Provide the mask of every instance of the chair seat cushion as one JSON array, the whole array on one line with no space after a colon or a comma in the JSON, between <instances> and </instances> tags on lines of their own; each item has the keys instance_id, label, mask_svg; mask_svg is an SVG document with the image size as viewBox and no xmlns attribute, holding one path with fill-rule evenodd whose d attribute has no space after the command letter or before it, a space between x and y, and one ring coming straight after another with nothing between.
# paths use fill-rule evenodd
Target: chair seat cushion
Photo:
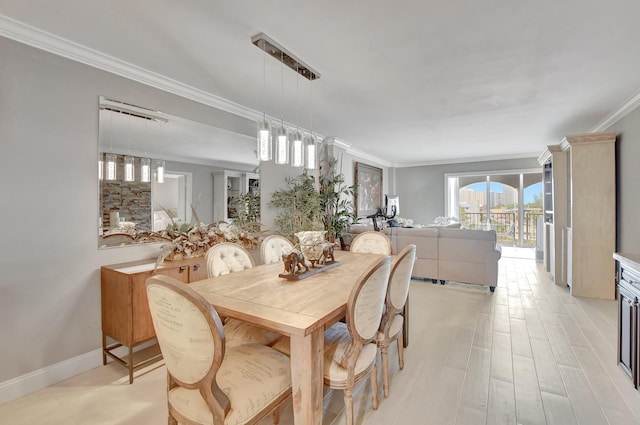
<instances>
[{"instance_id":1,"label":"chair seat cushion","mask_svg":"<svg viewBox=\"0 0 640 425\"><path fill-rule=\"evenodd\" d=\"M272 346L272 348L290 357L291 356L290 343L290 338L287 336L283 336L277 340Z\"/></svg>"},{"instance_id":2,"label":"chair seat cushion","mask_svg":"<svg viewBox=\"0 0 640 425\"><path fill-rule=\"evenodd\" d=\"M228 347L246 343L256 343L270 346L276 342L282 335L278 333L253 325L238 319L231 318L227 320L224 327L226 347Z\"/></svg>"},{"instance_id":3,"label":"chair seat cushion","mask_svg":"<svg viewBox=\"0 0 640 425\"><path fill-rule=\"evenodd\" d=\"M259 413L271 402L291 389L290 364L289 358L267 346L256 344L246 344L230 347L226 350L225 357L216 377L218 385L230 400L231 408L225 420L226 425L244 424ZM195 423L204 424L213 424L213 415L198 391L179 387L170 390L168 396L169 404L179 413Z\"/></svg>"},{"instance_id":4,"label":"chair seat cushion","mask_svg":"<svg viewBox=\"0 0 640 425\"><path fill-rule=\"evenodd\" d=\"M325 331L324 340L324 379L326 383L332 387L341 387L345 385L347 380L347 369L343 368L339 363L342 359L351 342L351 336L345 323L339 322ZM354 371L356 378L366 371L376 362L377 348L376 344L369 343L364 345L356 362L355 370Z\"/></svg>"},{"instance_id":5,"label":"chair seat cushion","mask_svg":"<svg viewBox=\"0 0 640 425\"><path fill-rule=\"evenodd\" d=\"M389 332L389 336L391 340L395 339L395 338L403 328L403 324L404 320L403 315L397 314L391 319L392 321ZM380 344L384 339L384 334L382 331L378 331L377 340Z\"/></svg>"}]
</instances>

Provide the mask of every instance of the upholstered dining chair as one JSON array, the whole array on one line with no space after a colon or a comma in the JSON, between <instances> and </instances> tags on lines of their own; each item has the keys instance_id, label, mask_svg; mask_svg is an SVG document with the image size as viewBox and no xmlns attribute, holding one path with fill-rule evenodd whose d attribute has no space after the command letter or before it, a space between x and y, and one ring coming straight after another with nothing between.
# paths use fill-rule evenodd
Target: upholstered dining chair
<instances>
[{"instance_id":1,"label":"upholstered dining chair","mask_svg":"<svg viewBox=\"0 0 640 425\"><path fill-rule=\"evenodd\" d=\"M187 285L169 276L157 275L146 279L147 297L154 327L167 370L168 424L255 424L273 411L274 423L278 424L278 408L291 393L290 364L288 357L265 345L249 344L226 348L223 326L217 313L205 299Z\"/></svg>"},{"instance_id":2,"label":"upholstered dining chair","mask_svg":"<svg viewBox=\"0 0 640 425\"><path fill-rule=\"evenodd\" d=\"M282 254L288 253L294 249L293 243L283 236L277 235L271 235L266 237L265 237L261 244L260 251L261 260L263 264L270 264L280 262L282 262Z\"/></svg>"},{"instance_id":3,"label":"upholstered dining chair","mask_svg":"<svg viewBox=\"0 0 640 425\"><path fill-rule=\"evenodd\" d=\"M369 253L373 253L387 255L391 255L392 249L391 241L384 233L375 231L366 231L355 236L351 243L350 250L352 252Z\"/></svg>"},{"instance_id":4,"label":"upholstered dining chair","mask_svg":"<svg viewBox=\"0 0 640 425\"><path fill-rule=\"evenodd\" d=\"M224 242L215 245L208 250L205 257L207 272L209 278L240 271L254 267L255 263L251 254L246 249L239 245L231 242Z\"/></svg>"},{"instance_id":5,"label":"upholstered dining chair","mask_svg":"<svg viewBox=\"0 0 640 425\"><path fill-rule=\"evenodd\" d=\"M345 412L347 425L352 425L354 420L352 392L355 384L370 376L373 408L377 410L378 404L377 369L376 364L377 347L375 342L383 311L390 271L391 257L385 257L368 268L358 279L351 292L347 305L346 323L338 322L325 331L324 338L324 363L323 372L324 384L334 389L341 389L344 393ZM290 354L290 342L288 338L283 338L274 344L273 348L285 354Z\"/></svg>"},{"instance_id":6,"label":"upholstered dining chair","mask_svg":"<svg viewBox=\"0 0 640 425\"><path fill-rule=\"evenodd\" d=\"M388 349L391 342L396 341L397 344L399 367L402 371L404 367L404 357L403 334L404 317L403 312L408 296L412 270L415 261L416 251L416 246L411 244L405 247L395 258L392 263L385 303L385 309L377 336L377 344L381 351L381 358L382 362L384 383L383 387L385 397L389 397L389 382Z\"/></svg>"},{"instance_id":7,"label":"upholstered dining chair","mask_svg":"<svg viewBox=\"0 0 640 425\"><path fill-rule=\"evenodd\" d=\"M255 264L251 253L241 246L237 244L229 242L225 242L213 246L206 253L205 259L207 267L207 273L209 278L216 277L253 268ZM264 329L234 318L225 319L225 332L227 340L227 345L234 345L242 343L251 342L259 343L265 345L271 345L277 341L282 335L275 332Z\"/></svg>"},{"instance_id":8,"label":"upholstered dining chair","mask_svg":"<svg viewBox=\"0 0 640 425\"><path fill-rule=\"evenodd\" d=\"M369 376L371 381L372 403L374 409L378 408L377 369L376 363L377 349L375 340L383 311L390 270L390 257L385 257L363 273L351 292L347 306L346 324L341 322L335 324L325 332L324 381L330 388L343 390L347 425L352 425L354 421L352 391L356 383Z\"/></svg>"}]
</instances>

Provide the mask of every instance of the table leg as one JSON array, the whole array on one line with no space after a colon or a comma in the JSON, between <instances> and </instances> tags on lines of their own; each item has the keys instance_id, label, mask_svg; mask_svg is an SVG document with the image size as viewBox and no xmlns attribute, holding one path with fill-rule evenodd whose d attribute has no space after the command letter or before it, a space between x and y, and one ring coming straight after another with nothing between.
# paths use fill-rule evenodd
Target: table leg
<instances>
[{"instance_id":1,"label":"table leg","mask_svg":"<svg viewBox=\"0 0 640 425\"><path fill-rule=\"evenodd\" d=\"M324 336L323 327L306 336L294 335L290 337L291 351L291 363L292 397L294 413L294 424L299 425L322 425L323 401L323 368Z\"/></svg>"}]
</instances>

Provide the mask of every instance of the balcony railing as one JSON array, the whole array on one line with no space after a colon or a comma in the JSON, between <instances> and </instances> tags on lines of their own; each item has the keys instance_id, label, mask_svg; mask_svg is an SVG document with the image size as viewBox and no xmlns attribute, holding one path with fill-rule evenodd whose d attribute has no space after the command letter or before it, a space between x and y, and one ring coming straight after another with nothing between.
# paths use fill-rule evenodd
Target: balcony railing
<instances>
[{"instance_id":1,"label":"balcony railing","mask_svg":"<svg viewBox=\"0 0 640 425\"><path fill-rule=\"evenodd\" d=\"M463 212L460 216L460 220L464 227L471 229L494 230L496 231L498 242L502 244L507 244L515 246L536 247L537 223L537 217L542 215L542 211L525 209L523 220L523 234L519 236L519 227L518 216L516 212L490 212L490 222L487 221L487 213L482 212L476 213Z\"/></svg>"}]
</instances>

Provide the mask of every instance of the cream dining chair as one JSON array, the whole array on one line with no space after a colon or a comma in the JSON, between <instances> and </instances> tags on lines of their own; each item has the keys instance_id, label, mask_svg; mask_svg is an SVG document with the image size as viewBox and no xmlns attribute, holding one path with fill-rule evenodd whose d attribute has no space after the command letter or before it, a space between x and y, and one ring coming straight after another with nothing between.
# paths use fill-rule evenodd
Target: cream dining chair
<instances>
[{"instance_id":1,"label":"cream dining chair","mask_svg":"<svg viewBox=\"0 0 640 425\"><path fill-rule=\"evenodd\" d=\"M261 260L263 264L270 264L280 262L282 262L282 254L290 252L294 249L293 243L283 236L277 235L271 235L266 237L265 237L261 244L260 251Z\"/></svg>"},{"instance_id":2,"label":"cream dining chair","mask_svg":"<svg viewBox=\"0 0 640 425\"><path fill-rule=\"evenodd\" d=\"M371 253L387 255L391 255L392 249L391 241L384 233L375 231L366 231L355 236L351 243L350 248L350 252Z\"/></svg>"},{"instance_id":3,"label":"cream dining chair","mask_svg":"<svg viewBox=\"0 0 640 425\"><path fill-rule=\"evenodd\" d=\"M377 370L376 364L377 348L375 341L383 311L390 270L391 257L385 257L370 266L358 279L351 292L347 305L346 323L338 322L325 331L324 338L324 361L323 372L324 384L333 389L341 389L344 393L345 412L347 425L353 425L354 419L352 391L356 383L367 377L370 377L373 409L377 409L378 403ZM289 338L282 338L272 347L285 354L290 355L290 343Z\"/></svg>"},{"instance_id":4,"label":"cream dining chair","mask_svg":"<svg viewBox=\"0 0 640 425\"><path fill-rule=\"evenodd\" d=\"M408 297L412 271L415 260L416 252L416 245L408 245L397 255L392 264L385 303L386 308L383 316L377 336L377 344L381 351L381 356L383 371L384 384L383 388L385 397L389 397L389 382L388 349L391 342L396 341L398 353L399 367L402 371L404 364L403 330L404 320L403 312Z\"/></svg>"},{"instance_id":5,"label":"cream dining chair","mask_svg":"<svg viewBox=\"0 0 640 425\"><path fill-rule=\"evenodd\" d=\"M278 407L291 395L290 361L286 356L266 346L254 343L229 347L225 347L225 335L220 318L211 305L199 294L180 281L167 276L158 275L147 278L146 285L148 302L154 327L167 370L168 425L183 424L256 424L272 411L274 424L279 422Z\"/></svg>"},{"instance_id":6,"label":"cream dining chair","mask_svg":"<svg viewBox=\"0 0 640 425\"><path fill-rule=\"evenodd\" d=\"M229 242L225 242L213 246L207 252L205 258L208 277L212 278L253 268L255 264L251 253L241 246L237 244ZM249 342L253 342L265 345L271 345L277 341L282 335L276 332L270 331L234 318L225 319L225 332L227 339L227 345L234 345Z\"/></svg>"},{"instance_id":7,"label":"cream dining chair","mask_svg":"<svg viewBox=\"0 0 640 425\"><path fill-rule=\"evenodd\" d=\"M384 302L390 271L390 257L385 257L363 273L351 292L347 306L346 324L341 322L335 324L325 332L324 381L330 388L343 390L347 425L352 425L354 420L352 392L356 383L369 376L371 382L372 404L375 410L378 406L377 370L376 363L377 349L375 341L384 306Z\"/></svg>"}]
</instances>

